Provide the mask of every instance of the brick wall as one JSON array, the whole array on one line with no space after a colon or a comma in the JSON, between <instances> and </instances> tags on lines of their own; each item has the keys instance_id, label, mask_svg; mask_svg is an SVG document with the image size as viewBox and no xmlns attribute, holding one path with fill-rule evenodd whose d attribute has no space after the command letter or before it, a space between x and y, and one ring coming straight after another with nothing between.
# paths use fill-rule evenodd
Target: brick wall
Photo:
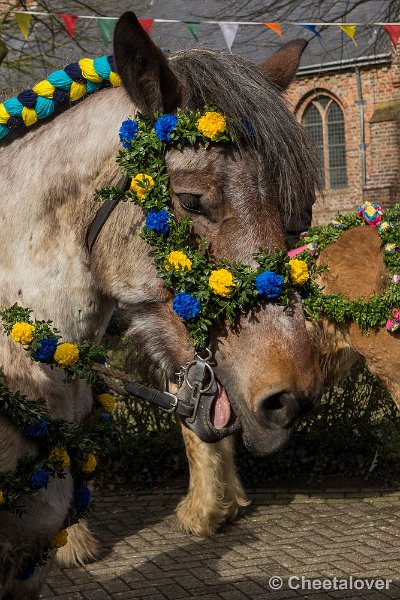
<instances>
[{"instance_id":1,"label":"brick wall","mask_svg":"<svg viewBox=\"0 0 400 600\"><path fill-rule=\"evenodd\" d=\"M342 189L326 189L322 197L318 198L314 210L314 221L320 223L325 223L339 211L344 212L353 210L364 200L377 200L388 206L400 200L399 190L400 178L400 135L399 131L400 109L400 50L393 59L392 64L360 67L361 82L364 105L366 156L366 183L363 187L362 180L360 106L357 102L358 96L355 67L336 72L328 72L315 75L299 76L292 84L287 95L290 105L300 121L310 100L317 95L325 93L336 100L342 109L344 116L348 186Z\"/></svg>"}]
</instances>

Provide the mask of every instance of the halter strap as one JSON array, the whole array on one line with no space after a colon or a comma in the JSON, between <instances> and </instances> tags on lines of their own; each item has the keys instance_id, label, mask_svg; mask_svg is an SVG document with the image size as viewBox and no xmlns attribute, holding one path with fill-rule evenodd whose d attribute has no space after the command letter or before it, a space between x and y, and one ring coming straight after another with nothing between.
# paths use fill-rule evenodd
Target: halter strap
<instances>
[{"instance_id":1,"label":"halter strap","mask_svg":"<svg viewBox=\"0 0 400 600\"><path fill-rule=\"evenodd\" d=\"M88 229L86 236L86 243L89 253L90 253L99 234L112 212L119 202L121 198L117 198L105 201L97 212ZM130 180L127 176L123 176L117 186L125 191L128 189Z\"/></svg>"}]
</instances>

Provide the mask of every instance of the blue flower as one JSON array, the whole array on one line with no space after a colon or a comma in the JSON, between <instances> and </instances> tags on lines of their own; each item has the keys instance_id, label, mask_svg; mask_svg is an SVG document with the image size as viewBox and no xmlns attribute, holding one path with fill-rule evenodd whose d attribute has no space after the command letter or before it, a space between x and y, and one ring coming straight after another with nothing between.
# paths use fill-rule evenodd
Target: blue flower
<instances>
[{"instance_id":1,"label":"blue flower","mask_svg":"<svg viewBox=\"0 0 400 600\"><path fill-rule=\"evenodd\" d=\"M199 300L190 294L181 292L176 295L173 301L173 309L176 314L180 317L186 320L190 320L197 316L200 311L201 306Z\"/></svg>"},{"instance_id":2,"label":"blue flower","mask_svg":"<svg viewBox=\"0 0 400 600\"><path fill-rule=\"evenodd\" d=\"M43 417L37 419L31 424L27 424L23 429L23 435L27 437L35 438L39 438L43 436L47 433L47 420Z\"/></svg>"},{"instance_id":3,"label":"blue flower","mask_svg":"<svg viewBox=\"0 0 400 600\"><path fill-rule=\"evenodd\" d=\"M28 487L33 490L37 490L43 487L47 487L49 480L49 473L47 469L42 468L38 468L33 472L28 481Z\"/></svg>"},{"instance_id":4,"label":"blue flower","mask_svg":"<svg viewBox=\"0 0 400 600\"><path fill-rule=\"evenodd\" d=\"M129 148L131 146L131 142L135 139L138 128L138 122L130 119L126 119L122 124L119 131L119 136L121 145L125 148Z\"/></svg>"},{"instance_id":5,"label":"blue flower","mask_svg":"<svg viewBox=\"0 0 400 600\"><path fill-rule=\"evenodd\" d=\"M150 211L146 218L146 225L147 229L154 231L158 234L163 235L167 234L170 228L169 221L170 216L167 210L161 210L159 211Z\"/></svg>"},{"instance_id":6,"label":"blue flower","mask_svg":"<svg viewBox=\"0 0 400 600\"><path fill-rule=\"evenodd\" d=\"M244 120L244 125L246 133L248 137L254 137L255 133L254 127L253 126L250 121L246 118Z\"/></svg>"},{"instance_id":7,"label":"blue flower","mask_svg":"<svg viewBox=\"0 0 400 600\"><path fill-rule=\"evenodd\" d=\"M109 414L105 413L100 413L100 419L102 424L105 431L109 431L111 426L111 418Z\"/></svg>"},{"instance_id":8,"label":"blue flower","mask_svg":"<svg viewBox=\"0 0 400 600\"><path fill-rule=\"evenodd\" d=\"M103 365L106 363L106 358L107 357L104 356L100 357L97 361L98 364Z\"/></svg>"},{"instance_id":9,"label":"blue flower","mask_svg":"<svg viewBox=\"0 0 400 600\"><path fill-rule=\"evenodd\" d=\"M25 581L30 579L33 575L35 571L35 566L31 565L30 565L23 570L20 576L20 581Z\"/></svg>"},{"instance_id":10,"label":"blue flower","mask_svg":"<svg viewBox=\"0 0 400 600\"><path fill-rule=\"evenodd\" d=\"M172 114L166 114L159 117L156 121L154 125L154 129L157 137L162 141L167 142L165 141L170 141L170 134L176 127L178 122L178 118Z\"/></svg>"},{"instance_id":11,"label":"blue flower","mask_svg":"<svg viewBox=\"0 0 400 600\"><path fill-rule=\"evenodd\" d=\"M54 356L55 351L57 346L57 342L54 338L48 337L40 340L39 346L35 354L35 359L41 362L51 362Z\"/></svg>"},{"instance_id":12,"label":"blue flower","mask_svg":"<svg viewBox=\"0 0 400 600\"><path fill-rule=\"evenodd\" d=\"M90 488L84 487L83 488L76 490L74 496L74 507L78 510L84 510L88 508L90 504L91 498L91 493L89 489Z\"/></svg>"},{"instance_id":13,"label":"blue flower","mask_svg":"<svg viewBox=\"0 0 400 600\"><path fill-rule=\"evenodd\" d=\"M263 297L270 298L276 298L280 295L284 279L282 276L271 271L264 271L257 276L255 280L256 289Z\"/></svg>"},{"instance_id":14,"label":"blue flower","mask_svg":"<svg viewBox=\"0 0 400 600\"><path fill-rule=\"evenodd\" d=\"M311 294L311 289L307 288L304 288L300 290L300 297L303 299L307 299Z\"/></svg>"}]
</instances>

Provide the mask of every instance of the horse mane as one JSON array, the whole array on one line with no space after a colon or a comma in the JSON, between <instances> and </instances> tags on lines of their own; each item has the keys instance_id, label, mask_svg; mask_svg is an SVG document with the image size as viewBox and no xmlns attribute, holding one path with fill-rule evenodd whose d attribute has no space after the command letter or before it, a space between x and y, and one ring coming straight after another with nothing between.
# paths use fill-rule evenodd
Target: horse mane
<instances>
[{"instance_id":1,"label":"horse mane","mask_svg":"<svg viewBox=\"0 0 400 600\"><path fill-rule=\"evenodd\" d=\"M311 141L282 98L280 92L258 67L239 56L228 53L197 49L178 52L169 57L171 66L185 86L184 104L191 108L202 108L206 105L214 106L228 118L230 128L235 132L240 144L245 144L258 154L257 161L261 154L271 194L279 207L286 223L292 215L300 215L309 201L321 187L317 157ZM0 104L0 141L7 141L9 134L19 134L26 131L39 120L46 120L58 113L63 112L73 104L99 89L111 86L118 87L122 82L115 71L113 56L94 59L83 59L51 74L37 85Z\"/></svg>"},{"instance_id":2,"label":"horse mane","mask_svg":"<svg viewBox=\"0 0 400 600\"><path fill-rule=\"evenodd\" d=\"M240 143L249 144L262 155L268 176L268 184L283 214L285 221L292 215L300 215L310 197L314 198L317 191L321 189L318 160L312 143L306 132L300 125L275 86L257 66L239 56L223 52L197 49L181 51L171 55L170 66L185 85L185 104L191 108L202 108L206 105L214 106L227 117L231 129L235 130Z\"/></svg>"}]
</instances>

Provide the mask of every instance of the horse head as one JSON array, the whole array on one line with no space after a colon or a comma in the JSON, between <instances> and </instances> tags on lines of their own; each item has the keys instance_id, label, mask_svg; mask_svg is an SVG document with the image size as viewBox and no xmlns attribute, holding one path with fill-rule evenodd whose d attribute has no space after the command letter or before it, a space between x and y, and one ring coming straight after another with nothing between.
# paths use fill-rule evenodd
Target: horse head
<instances>
[{"instance_id":1,"label":"horse head","mask_svg":"<svg viewBox=\"0 0 400 600\"><path fill-rule=\"evenodd\" d=\"M133 102L132 111L139 109L142 113L173 112L180 107L200 110L207 103L215 103L236 127L239 143L233 144L172 148L167 151L166 164L170 179L171 209L176 217L190 216L193 238L207 238L210 255L217 260L224 258L254 266L254 253L261 247L284 249L284 226L291 215L301 212L308 195L315 193L318 171L310 142L282 99L281 92L294 77L305 42L297 41L285 46L260 68L236 56L205 50L191 50L177 53L167 58L144 31L133 13L125 13L117 23L114 39L114 57L125 88ZM209 346L213 354L218 385L214 401L200 407L195 423L189 425L205 441L217 441L240 427L245 444L253 453L268 454L282 447L290 437L296 419L309 411L318 402L321 391L321 375L308 338L300 298L294 293L289 309L270 302L261 302L241 316L232 326L226 323L216 324L211 329ZM131 330L144 331L138 321L142 317L152 332L152 340L158 337L156 358L162 362L170 376L193 357L193 348L181 320L168 308L170 297L157 281L158 297L150 313L136 315ZM146 333L143 343L152 351L152 342Z\"/></svg>"}]
</instances>

